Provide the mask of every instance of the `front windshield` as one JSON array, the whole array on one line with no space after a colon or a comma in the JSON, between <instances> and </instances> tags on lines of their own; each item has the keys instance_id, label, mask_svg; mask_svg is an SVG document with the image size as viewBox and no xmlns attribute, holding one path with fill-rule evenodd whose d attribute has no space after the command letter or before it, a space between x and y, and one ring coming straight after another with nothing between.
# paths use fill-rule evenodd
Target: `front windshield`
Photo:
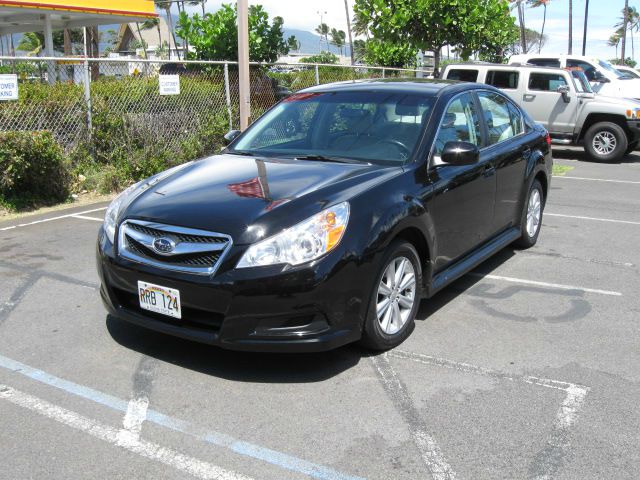
<instances>
[{"instance_id":1,"label":"front windshield","mask_svg":"<svg viewBox=\"0 0 640 480\"><path fill-rule=\"evenodd\" d=\"M289 96L258 120L229 148L228 152L267 156L302 157L320 157L386 164L398 164L410 158L417 145L434 101L432 96L391 92L350 91L344 92L300 93Z\"/></svg>"},{"instance_id":2,"label":"front windshield","mask_svg":"<svg viewBox=\"0 0 640 480\"><path fill-rule=\"evenodd\" d=\"M598 60L598 64L615 78L617 79L628 78L626 74L623 73L616 69L613 65L606 61L602 60Z\"/></svg>"},{"instance_id":3,"label":"front windshield","mask_svg":"<svg viewBox=\"0 0 640 480\"><path fill-rule=\"evenodd\" d=\"M594 93L589 82L584 73L580 70L573 70L571 71L574 83L574 84L578 93Z\"/></svg>"}]
</instances>

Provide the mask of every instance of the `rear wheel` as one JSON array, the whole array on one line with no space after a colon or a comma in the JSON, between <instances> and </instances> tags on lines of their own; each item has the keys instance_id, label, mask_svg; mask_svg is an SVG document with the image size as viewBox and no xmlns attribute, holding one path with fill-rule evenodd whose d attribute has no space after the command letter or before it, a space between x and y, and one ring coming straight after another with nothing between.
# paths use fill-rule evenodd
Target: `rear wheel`
<instances>
[{"instance_id":1,"label":"rear wheel","mask_svg":"<svg viewBox=\"0 0 640 480\"><path fill-rule=\"evenodd\" d=\"M398 241L391 244L385 253L380 271L371 296L362 335L361 344L368 348L376 350L385 350L393 348L403 342L415 328L414 320L419 306L422 281L421 264L416 250L409 242Z\"/></svg>"},{"instance_id":2,"label":"rear wheel","mask_svg":"<svg viewBox=\"0 0 640 480\"><path fill-rule=\"evenodd\" d=\"M540 231L542 223L542 218L544 207L544 194L541 183L535 179L529 191L529 193L523 209L521 220L521 237L515 243L516 246L523 248L529 248L536 244Z\"/></svg>"},{"instance_id":3,"label":"rear wheel","mask_svg":"<svg viewBox=\"0 0 640 480\"><path fill-rule=\"evenodd\" d=\"M626 134L622 127L612 122L599 122L590 127L587 131L584 138L586 154L593 160L600 162L614 162L620 160L625 154L629 145Z\"/></svg>"}]
</instances>

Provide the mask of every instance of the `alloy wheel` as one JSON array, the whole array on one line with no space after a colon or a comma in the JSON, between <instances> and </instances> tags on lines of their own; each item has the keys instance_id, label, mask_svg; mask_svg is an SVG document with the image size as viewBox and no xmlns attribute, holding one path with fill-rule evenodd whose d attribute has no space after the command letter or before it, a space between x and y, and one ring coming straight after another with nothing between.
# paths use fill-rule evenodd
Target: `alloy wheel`
<instances>
[{"instance_id":1,"label":"alloy wheel","mask_svg":"<svg viewBox=\"0 0 640 480\"><path fill-rule=\"evenodd\" d=\"M531 192L529 199L527 210L527 218L526 227L528 236L532 238L535 236L539 228L541 219L541 210L542 204L540 192L536 187Z\"/></svg>"},{"instance_id":2,"label":"alloy wheel","mask_svg":"<svg viewBox=\"0 0 640 480\"><path fill-rule=\"evenodd\" d=\"M400 331L410 317L416 298L416 276L412 262L404 256L393 258L382 275L377 294L377 318L381 329L385 334L392 335Z\"/></svg>"},{"instance_id":3,"label":"alloy wheel","mask_svg":"<svg viewBox=\"0 0 640 480\"><path fill-rule=\"evenodd\" d=\"M617 140L614 134L608 131L599 131L594 137L592 141L593 149L600 155L608 155L612 153L616 149L617 145Z\"/></svg>"}]
</instances>

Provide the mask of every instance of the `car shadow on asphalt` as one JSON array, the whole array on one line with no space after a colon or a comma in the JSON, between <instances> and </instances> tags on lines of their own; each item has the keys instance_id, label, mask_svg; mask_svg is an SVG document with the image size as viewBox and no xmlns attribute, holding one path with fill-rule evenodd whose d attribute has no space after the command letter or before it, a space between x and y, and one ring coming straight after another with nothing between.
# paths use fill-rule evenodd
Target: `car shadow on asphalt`
<instances>
[{"instance_id":1,"label":"car shadow on asphalt","mask_svg":"<svg viewBox=\"0 0 640 480\"><path fill-rule=\"evenodd\" d=\"M310 383L323 381L333 377L357 365L361 359L367 356L368 352L356 345L349 345L328 352L314 353L272 353L238 352L182 339L143 328L107 315L106 326L113 339L123 347L153 358L201 373L235 381L266 383Z\"/></svg>"},{"instance_id":2,"label":"car shadow on asphalt","mask_svg":"<svg viewBox=\"0 0 640 480\"><path fill-rule=\"evenodd\" d=\"M589 163L602 163L590 159L583 150L569 149L554 147L552 151L553 158L559 160L576 160ZM620 160L609 163L616 164L631 164L640 163L640 151L637 150L625 156Z\"/></svg>"},{"instance_id":3,"label":"car shadow on asphalt","mask_svg":"<svg viewBox=\"0 0 640 480\"><path fill-rule=\"evenodd\" d=\"M110 334L115 341L126 348L156 359L205 374L236 381L267 383L310 383L324 381L354 367L363 359L376 354L355 344L345 346L332 351L316 353L290 353L284 354L229 351L221 348L182 339L143 328L107 315L106 326ZM430 299L422 301L417 317L417 321L428 321L430 316L480 281L480 277L466 275L444 289ZM474 273L489 273L515 255L513 248L506 248L481 264Z\"/></svg>"}]
</instances>

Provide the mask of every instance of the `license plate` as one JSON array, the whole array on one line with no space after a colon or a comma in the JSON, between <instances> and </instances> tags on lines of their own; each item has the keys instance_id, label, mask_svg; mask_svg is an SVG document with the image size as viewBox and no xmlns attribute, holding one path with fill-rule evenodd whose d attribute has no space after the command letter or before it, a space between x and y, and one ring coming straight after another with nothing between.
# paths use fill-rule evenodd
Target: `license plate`
<instances>
[{"instance_id":1,"label":"license plate","mask_svg":"<svg viewBox=\"0 0 640 480\"><path fill-rule=\"evenodd\" d=\"M177 290L145 282L138 281L138 287L139 303L141 308L147 310L176 318L181 318L181 313L180 292Z\"/></svg>"}]
</instances>

